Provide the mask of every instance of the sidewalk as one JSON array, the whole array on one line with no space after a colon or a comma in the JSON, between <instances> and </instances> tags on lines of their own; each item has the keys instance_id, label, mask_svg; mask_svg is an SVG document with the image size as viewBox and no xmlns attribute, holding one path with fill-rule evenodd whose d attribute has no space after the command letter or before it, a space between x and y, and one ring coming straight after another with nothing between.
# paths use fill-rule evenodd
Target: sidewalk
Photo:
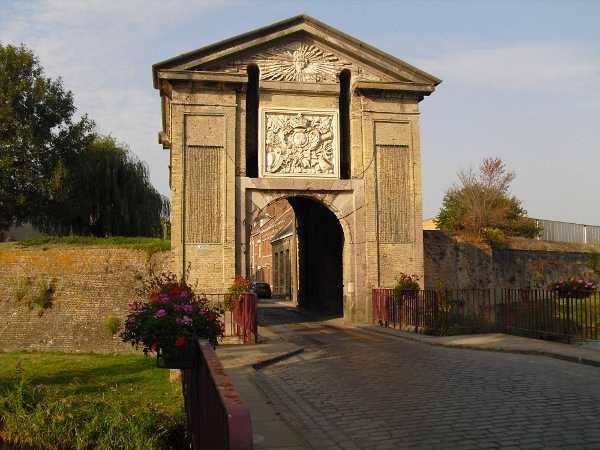
<instances>
[{"instance_id":1,"label":"sidewalk","mask_svg":"<svg viewBox=\"0 0 600 450\"><path fill-rule=\"evenodd\" d=\"M259 368L300 353L303 349L293 344L282 340L271 334L264 328L260 328L261 343L257 344L222 344L217 347L217 353L227 372L236 388L248 405L251 418L255 449L282 449L293 450L310 448L281 415L272 404L264 393L252 380L254 372Z\"/></svg>"},{"instance_id":2,"label":"sidewalk","mask_svg":"<svg viewBox=\"0 0 600 450\"><path fill-rule=\"evenodd\" d=\"M217 353L234 384L248 405L252 421L255 449L301 449L310 448L276 409L265 394L254 382L252 378L256 370L285 359L302 352L303 348L282 339L267 328L260 327L261 343L254 345L230 344L226 343L217 347ZM337 327L355 329L399 339L406 339L423 343L428 345L491 351L538 355L600 367L600 354L599 350L497 333L487 334L437 337L422 335L369 324L346 324L340 318L329 322Z\"/></svg>"}]
</instances>

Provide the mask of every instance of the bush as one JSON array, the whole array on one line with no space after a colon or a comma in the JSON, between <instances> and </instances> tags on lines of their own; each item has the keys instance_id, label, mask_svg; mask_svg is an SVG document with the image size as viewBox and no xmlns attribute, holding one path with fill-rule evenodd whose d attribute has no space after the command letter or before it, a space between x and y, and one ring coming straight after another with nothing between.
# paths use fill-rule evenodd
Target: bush
<instances>
[{"instance_id":1,"label":"bush","mask_svg":"<svg viewBox=\"0 0 600 450\"><path fill-rule=\"evenodd\" d=\"M506 245L506 237L505 233L501 230L497 228L488 228L490 227L484 229L484 235L488 243L493 247L501 248Z\"/></svg>"},{"instance_id":2,"label":"bush","mask_svg":"<svg viewBox=\"0 0 600 450\"><path fill-rule=\"evenodd\" d=\"M458 171L459 184L454 184L446 191L441 208L435 220L437 227L441 230L461 233L479 239L487 239L491 245L502 245L504 241L504 236L518 236L530 238L534 238L541 233L541 229L534 220L527 218L525 209L521 205L521 201L509 193L509 186L516 176L515 171L508 171L501 158L485 158L482 162L477 173L471 169Z\"/></svg>"},{"instance_id":3,"label":"bush","mask_svg":"<svg viewBox=\"0 0 600 450\"><path fill-rule=\"evenodd\" d=\"M409 275L403 272L401 272L397 279L397 281L393 291L394 299L397 300L402 300L406 293L405 291L418 291L420 288L419 283L420 277L416 275Z\"/></svg>"},{"instance_id":4,"label":"bush","mask_svg":"<svg viewBox=\"0 0 600 450\"><path fill-rule=\"evenodd\" d=\"M19 303L25 299L29 292L32 283L30 277L24 277L19 280L17 285L15 288L14 292L16 299Z\"/></svg>"},{"instance_id":5,"label":"bush","mask_svg":"<svg viewBox=\"0 0 600 450\"><path fill-rule=\"evenodd\" d=\"M121 320L118 318L113 316L109 316L105 321L105 326L108 331L111 335L115 335L121 326Z\"/></svg>"},{"instance_id":6,"label":"bush","mask_svg":"<svg viewBox=\"0 0 600 450\"><path fill-rule=\"evenodd\" d=\"M226 310L231 311L235 308L235 301L242 295L248 292L250 288L251 281L239 275L235 277L233 284L229 286L224 301L224 306Z\"/></svg>"},{"instance_id":7,"label":"bush","mask_svg":"<svg viewBox=\"0 0 600 450\"><path fill-rule=\"evenodd\" d=\"M37 305L39 307L38 314L41 316L45 310L52 307L53 298L55 291L55 281L51 279L41 279L39 282L37 287L29 302L29 307L33 310L33 305Z\"/></svg>"}]
</instances>

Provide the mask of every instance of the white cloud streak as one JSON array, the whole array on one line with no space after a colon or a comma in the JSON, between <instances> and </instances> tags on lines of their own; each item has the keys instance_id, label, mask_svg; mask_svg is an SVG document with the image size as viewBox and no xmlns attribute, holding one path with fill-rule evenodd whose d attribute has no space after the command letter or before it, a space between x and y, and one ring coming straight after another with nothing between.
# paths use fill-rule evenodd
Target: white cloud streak
<instances>
[{"instance_id":1,"label":"white cloud streak","mask_svg":"<svg viewBox=\"0 0 600 450\"><path fill-rule=\"evenodd\" d=\"M585 55L582 50L565 45L519 45L485 50L465 50L448 53L436 59L420 60L419 65L447 80L459 81L464 83L498 88L555 91L567 91L575 89L579 92L593 88L600 88L600 61Z\"/></svg>"}]
</instances>

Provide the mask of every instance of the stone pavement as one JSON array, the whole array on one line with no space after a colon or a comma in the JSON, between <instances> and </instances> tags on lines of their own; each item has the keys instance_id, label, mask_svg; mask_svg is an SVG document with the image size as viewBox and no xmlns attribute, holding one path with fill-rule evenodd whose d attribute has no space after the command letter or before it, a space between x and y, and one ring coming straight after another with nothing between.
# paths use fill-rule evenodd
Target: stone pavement
<instances>
[{"instance_id":1,"label":"stone pavement","mask_svg":"<svg viewBox=\"0 0 600 450\"><path fill-rule=\"evenodd\" d=\"M256 448L600 448L600 367L600 351L500 334L443 337L439 338L412 334L366 324L345 324L341 321L294 323L290 318L259 329L263 340L259 345L221 345L218 350L226 369L250 407Z\"/></svg>"},{"instance_id":2,"label":"stone pavement","mask_svg":"<svg viewBox=\"0 0 600 450\"><path fill-rule=\"evenodd\" d=\"M253 366L260 367L294 355L304 350L294 344L273 338L268 330L260 328L261 342L255 345L231 344L222 344L217 347L217 353L233 383L248 405L251 417L254 439L254 449L301 449L310 448L306 442L282 416L280 412L253 379L256 370Z\"/></svg>"}]
</instances>

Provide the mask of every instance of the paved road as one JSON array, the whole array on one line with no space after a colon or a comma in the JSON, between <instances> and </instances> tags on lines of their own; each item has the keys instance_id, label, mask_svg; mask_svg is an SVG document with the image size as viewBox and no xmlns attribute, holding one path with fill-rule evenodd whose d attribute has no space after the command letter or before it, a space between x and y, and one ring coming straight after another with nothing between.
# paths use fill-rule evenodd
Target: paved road
<instances>
[{"instance_id":1,"label":"paved road","mask_svg":"<svg viewBox=\"0 0 600 450\"><path fill-rule=\"evenodd\" d=\"M436 347L397 338L377 335L343 327L275 305L262 305L259 324L306 348L304 353L256 371L256 381L312 447L320 449L335 448L383 449L416 448L574 448L600 449L600 369L544 357Z\"/></svg>"}]
</instances>

